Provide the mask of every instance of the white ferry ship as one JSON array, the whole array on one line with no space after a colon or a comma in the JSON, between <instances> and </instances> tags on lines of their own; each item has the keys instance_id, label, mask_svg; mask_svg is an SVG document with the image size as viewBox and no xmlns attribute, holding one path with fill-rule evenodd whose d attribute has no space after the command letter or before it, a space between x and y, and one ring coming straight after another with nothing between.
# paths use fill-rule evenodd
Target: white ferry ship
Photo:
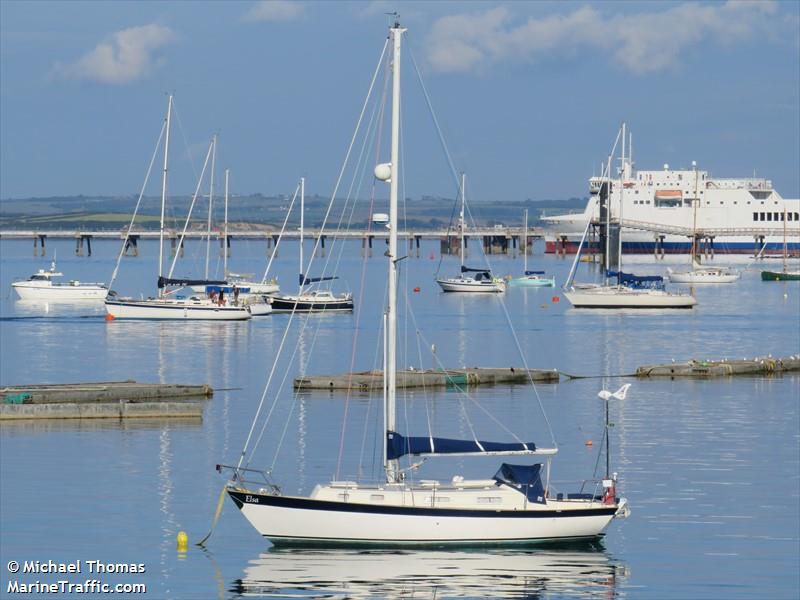
<instances>
[{"instance_id":1,"label":"white ferry ship","mask_svg":"<svg viewBox=\"0 0 800 600\"><path fill-rule=\"evenodd\" d=\"M665 164L663 170L635 171L633 161L626 156L611 183L609 202L612 219L622 218L623 253L690 253L693 234L697 235L701 252L761 255L778 255L783 253L785 240L789 255L800 255L800 199L785 199L774 189L770 180L759 178L718 179L698 168L693 160L692 168L672 169ZM543 217L548 229L545 239L547 253L575 253L588 220L599 221L600 191L605 179L593 176L589 181L590 197L583 213Z\"/></svg>"}]
</instances>

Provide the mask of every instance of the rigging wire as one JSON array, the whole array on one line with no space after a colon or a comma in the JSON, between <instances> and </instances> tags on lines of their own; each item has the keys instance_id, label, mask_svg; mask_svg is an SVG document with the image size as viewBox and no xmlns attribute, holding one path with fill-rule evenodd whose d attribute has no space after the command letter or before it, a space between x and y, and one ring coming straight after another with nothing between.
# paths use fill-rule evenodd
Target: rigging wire
<instances>
[{"instance_id":1,"label":"rigging wire","mask_svg":"<svg viewBox=\"0 0 800 600\"><path fill-rule=\"evenodd\" d=\"M499 297L499 302L502 307L505 318L513 337L516 348L521 358L538 403L542 415L552 439L553 443L557 445L552 427L548 418L545 412L541 398L529 370L527 362L514 328L504 300ZM422 79L421 74L409 42L408 46L410 55L427 104L439 136L439 140L445 153L454 181L458 182L458 175L434 111L429 95ZM491 272L491 265L488 257L483 252L483 259ZM474 227L474 221L467 205L466 210L469 215Z\"/></svg>"},{"instance_id":2,"label":"rigging wire","mask_svg":"<svg viewBox=\"0 0 800 600\"><path fill-rule=\"evenodd\" d=\"M271 382L278 364L277 358L281 355L284 346L296 311L295 305L284 330L278 350L265 386L258 404L255 415L244 444L236 468L240 468L249 449L249 445L268 393ZM363 105L341 169L334 187L334 191L331 195L331 199L323 221L321 232L324 228L336 197L336 192L338 188L362 122L373 87L388 47L388 38L385 42L368 90L367 96ZM262 434L268 423L278 399L277 392L262 429ZM321 238L321 234L315 244L309 264L313 261ZM256 452L254 446L252 453Z\"/></svg>"},{"instance_id":3,"label":"rigging wire","mask_svg":"<svg viewBox=\"0 0 800 600\"><path fill-rule=\"evenodd\" d=\"M109 292L111 290L115 280L118 275L120 264L128 243L139 208L143 198L144 192L150 177L151 173L166 127L166 118L162 124L160 133L157 141L138 197L137 202L126 232L121 249L118 255L115 267L113 271L111 279L108 285Z\"/></svg>"}]
</instances>

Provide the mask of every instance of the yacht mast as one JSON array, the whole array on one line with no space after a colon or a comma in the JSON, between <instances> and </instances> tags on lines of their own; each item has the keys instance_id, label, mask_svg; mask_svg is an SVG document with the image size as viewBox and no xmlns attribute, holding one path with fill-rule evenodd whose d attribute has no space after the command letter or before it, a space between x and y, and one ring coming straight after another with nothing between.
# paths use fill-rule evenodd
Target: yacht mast
<instances>
[{"instance_id":1,"label":"yacht mast","mask_svg":"<svg viewBox=\"0 0 800 600\"><path fill-rule=\"evenodd\" d=\"M224 210L223 248L223 277L227 282L228 273L227 269L228 247L228 210L229 188L229 169L225 169L225 187Z\"/></svg>"},{"instance_id":2,"label":"yacht mast","mask_svg":"<svg viewBox=\"0 0 800 600\"><path fill-rule=\"evenodd\" d=\"M625 184L627 167L626 166L626 123L622 122L622 157L621 162L622 166L620 192L619 224L618 229L618 241L617 272L621 271L622 265L622 228L623 208Z\"/></svg>"},{"instance_id":3,"label":"yacht mast","mask_svg":"<svg viewBox=\"0 0 800 600\"><path fill-rule=\"evenodd\" d=\"M204 279L208 280L209 274L210 245L211 243L211 228L213 204L214 186L215 164L216 151L217 135L215 134L212 139L212 154L211 165L210 186L207 225L207 243L205 261Z\"/></svg>"},{"instance_id":4,"label":"yacht mast","mask_svg":"<svg viewBox=\"0 0 800 600\"><path fill-rule=\"evenodd\" d=\"M170 130L171 114L173 100L173 96L169 94L168 101L168 107L166 119L166 133L164 151L164 157L162 179L161 212L160 217L159 250L159 267L158 271L159 279L163 276L163 246L164 232L165 210L167 187L168 159ZM163 288L159 288L158 293L161 297Z\"/></svg>"},{"instance_id":5,"label":"yacht mast","mask_svg":"<svg viewBox=\"0 0 800 600\"><path fill-rule=\"evenodd\" d=\"M397 330L397 284L398 210L399 156L400 94L401 85L400 76L401 43L402 35L405 31L396 20L390 31L393 40L391 138L391 167L389 217L389 257L386 359L386 375L387 389L385 399L385 410L387 431L396 431L396 352ZM387 482L397 482L400 478L398 460L387 458L385 464ZM384 439L384 444L388 444L388 439Z\"/></svg>"},{"instance_id":6,"label":"yacht mast","mask_svg":"<svg viewBox=\"0 0 800 600\"><path fill-rule=\"evenodd\" d=\"M523 240L522 245L523 249L524 265L523 276L527 275L527 266L528 244L527 228L528 226L528 211L529 210L525 209L524 214L524 225Z\"/></svg>"},{"instance_id":7,"label":"yacht mast","mask_svg":"<svg viewBox=\"0 0 800 600\"><path fill-rule=\"evenodd\" d=\"M460 226L461 230L460 249L460 254L461 266L464 267L465 241L465 173L462 172L461 177L461 196L462 204L461 202Z\"/></svg>"},{"instance_id":8,"label":"yacht mast","mask_svg":"<svg viewBox=\"0 0 800 600\"><path fill-rule=\"evenodd\" d=\"M303 287L305 282L305 276L303 272L303 249L304 211L304 177L301 177L300 182L300 223L299 246L300 273L298 294L302 294Z\"/></svg>"}]
</instances>

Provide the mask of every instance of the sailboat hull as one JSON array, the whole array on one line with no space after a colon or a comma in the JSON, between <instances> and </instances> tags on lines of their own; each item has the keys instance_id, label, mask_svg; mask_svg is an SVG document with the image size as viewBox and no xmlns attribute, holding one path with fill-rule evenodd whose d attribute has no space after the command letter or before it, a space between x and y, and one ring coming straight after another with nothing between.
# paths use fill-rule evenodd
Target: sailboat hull
<instances>
[{"instance_id":1,"label":"sailboat hull","mask_svg":"<svg viewBox=\"0 0 800 600\"><path fill-rule=\"evenodd\" d=\"M478 280L467 278L450 278L448 279L437 279L437 283L441 288L443 292L487 293L499 293L505 291L505 282L494 280Z\"/></svg>"},{"instance_id":2,"label":"sailboat hull","mask_svg":"<svg viewBox=\"0 0 800 600\"><path fill-rule=\"evenodd\" d=\"M787 280L796 281L800 281L800 271L796 272L768 271L761 271L761 277L762 281L783 281Z\"/></svg>"},{"instance_id":3,"label":"sailboat hull","mask_svg":"<svg viewBox=\"0 0 800 600\"><path fill-rule=\"evenodd\" d=\"M354 305L351 297L339 298L309 297L299 296L271 296L272 310L276 312L352 312Z\"/></svg>"},{"instance_id":4,"label":"sailboat hull","mask_svg":"<svg viewBox=\"0 0 800 600\"><path fill-rule=\"evenodd\" d=\"M229 489L228 493L244 515L259 533L275 544L318 545L413 545L417 546L525 544L548 541L599 537L619 510L615 505L608 506L595 502L584 508L569 510L498 510L448 509L413 506L391 506L328 501L296 497L255 494Z\"/></svg>"},{"instance_id":5,"label":"sailboat hull","mask_svg":"<svg viewBox=\"0 0 800 600\"><path fill-rule=\"evenodd\" d=\"M105 305L108 314L115 319L164 320L246 320L251 318L251 312L244 306L219 306L209 302L186 300L167 300L151 299L138 301L130 300L106 300Z\"/></svg>"},{"instance_id":6,"label":"sailboat hull","mask_svg":"<svg viewBox=\"0 0 800 600\"><path fill-rule=\"evenodd\" d=\"M686 309L692 308L696 304L696 300L693 296L686 294L674 294L661 291L647 290L634 290L628 289L623 286L609 286L564 292L564 295L575 308L611 308L615 309L624 308L647 309L681 308Z\"/></svg>"}]
</instances>

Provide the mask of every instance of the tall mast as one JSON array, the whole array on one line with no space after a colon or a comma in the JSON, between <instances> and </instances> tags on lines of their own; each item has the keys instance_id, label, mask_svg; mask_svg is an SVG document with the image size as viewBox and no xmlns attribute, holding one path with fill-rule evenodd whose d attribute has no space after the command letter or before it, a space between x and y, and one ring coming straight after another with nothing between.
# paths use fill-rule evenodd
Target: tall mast
<instances>
[{"instance_id":1,"label":"tall mast","mask_svg":"<svg viewBox=\"0 0 800 600\"><path fill-rule=\"evenodd\" d=\"M523 246L524 266L523 275L526 275L527 269L528 242L527 230L528 222L528 211L529 210L525 209L524 214L524 224L523 241L522 248Z\"/></svg>"},{"instance_id":2,"label":"tall mast","mask_svg":"<svg viewBox=\"0 0 800 600\"><path fill-rule=\"evenodd\" d=\"M400 27L396 20L390 31L393 41L393 54L392 67L393 81L391 127L391 169L389 215L390 234L389 239L388 309L387 314L386 369L387 391L385 399L386 426L388 431L396 431L396 348L397 326L397 293L398 203L399 157L400 93L401 85L400 80L401 38L406 29ZM396 483L399 479L399 471L398 460L386 460L385 464L387 481ZM384 445L389 441L385 438Z\"/></svg>"},{"instance_id":3,"label":"tall mast","mask_svg":"<svg viewBox=\"0 0 800 600\"><path fill-rule=\"evenodd\" d=\"M461 177L461 215L460 223L461 229L460 250L461 266L463 267L464 263L465 243L465 227L466 223L465 218L465 173L462 172Z\"/></svg>"},{"instance_id":4,"label":"tall mast","mask_svg":"<svg viewBox=\"0 0 800 600\"><path fill-rule=\"evenodd\" d=\"M299 289L298 294L302 293L303 286L305 281L305 277L303 271L303 244L304 240L303 236L304 226L304 177L301 177L300 182L300 224L299 247L300 272L299 283Z\"/></svg>"},{"instance_id":5,"label":"tall mast","mask_svg":"<svg viewBox=\"0 0 800 600\"><path fill-rule=\"evenodd\" d=\"M207 225L207 244L205 262L205 273L204 278L207 280L209 276L209 263L210 255L211 233L211 228L213 204L214 186L215 164L216 149L217 135L215 134L212 139L212 159L210 181L209 199Z\"/></svg>"},{"instance_id":6,"label":"tall mast","mask_svg":"<svg viewBox=\"0 0 800 600\"><path fill-rule=\"evenodd\" d=\"M229 169L225 169L225 186L224 209L223 249L223 277L227 282L228 273L227 269L228 247L228 210L229 188Z\"/></svg>"},{"instance_id":7,"label":"tall mast","mask_svg":"<svg viewBox=\"0 0 800 600\"><path fill-rule=\"evenodd\" d=\"M166 131L164 151L164 157L162 179L161 212L160 217L159 250L159 267L158 271L159 279L163 276L163 244L164 232L165 208L167 189L168 159L171 115L173 96L169 94L168 101L168 107L166 119ZM162 296L162 288L159 287L159 296Z\"/></svg>"},{"instance_id":8,"label":"tall mast","mask_svg":"<svg viewBox=\"0 0 800 600\"><path fill-rule=\"evenodd\" d=\"M623 207L626 171L626 123L622 122L622 167L620 191L619 225L618 232L618 250L617 271L621 271L622 265L622 227Z\"/></svg>"},{"instance_id":9,"label":"tall mast","mask_svg":"<svg viewBox=\"0 0 800 600\"><path fill-rule=\"evenodd\" d=\"M694 197L692 201L693 207L693 225L692 232L691 255L690 260L693 272L695 269L695 264L697 261L697 254L698 254L696 229L697 223L697 210L699 202L698 191L698 171L696 161L693 161L693 166L695 177L695 184Z\"/></svg>"},{"instance_id":10,"label":"tall mast","mask_svg":"<svg viewBox=\"0 0 800 600\"><path fill-rule=\"evenodd\" d=\"M784 199L783 227L783 272L787 274L787 256L788 252L787 241L787 232L786 225L787 213L786 202Z\"/></svg>"}]
</instances>

